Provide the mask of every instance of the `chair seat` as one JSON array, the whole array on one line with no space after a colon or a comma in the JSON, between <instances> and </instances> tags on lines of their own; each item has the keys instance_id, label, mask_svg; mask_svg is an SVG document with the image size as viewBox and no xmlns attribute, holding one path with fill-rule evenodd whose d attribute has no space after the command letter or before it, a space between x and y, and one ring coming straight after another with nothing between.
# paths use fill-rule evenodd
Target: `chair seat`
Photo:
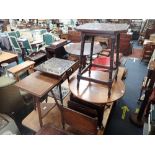
<instances>
[{"instance_id":1,"label":"chair seat","mask_svg":"<svg viewBox=\"0 0 155 155\"><path fill-rule=\"evenodd\" d=\"M105 56L103 56L96 58L93 62L93 64L103 65L108 66L110 66L110 58ZM105 71L105 69L96 67L93 67L90 69L94 70L98 70ZM114 54L114 67L116 63L116 54ZM122 55L121 53L119 56L119 61L121 59Z\"/></svg>"}]
</instances>

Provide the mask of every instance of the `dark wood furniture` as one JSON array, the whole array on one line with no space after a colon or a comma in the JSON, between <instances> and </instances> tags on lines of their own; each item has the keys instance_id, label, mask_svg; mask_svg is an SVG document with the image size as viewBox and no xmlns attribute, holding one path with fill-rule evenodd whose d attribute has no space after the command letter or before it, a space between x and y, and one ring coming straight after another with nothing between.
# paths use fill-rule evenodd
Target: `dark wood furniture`
<instances>
[{"instance_id":1,"label":"dark wood furniture","mask_svg":"<svg viewBox=\"0 0 155 155\"><path fill-rule=\"evenodd\" d=\"M68 40L60 39L62 40L57 41L53 43L49 46L46 47L46 49L47 57L50 58L55 57L60 58L64 58L67 52L65 50L63 46L71 42Z\"/></svg>"},{"instance_id":2,"label":"dark wood furniture","mask_svg":"<svg viewBox=\"0 0 155 155\"><path fill-rule=\"evenodd\" d=\"M147 28L149 29L146 29L145 36L144 37L145 39L149 39L151 34L154 34L155 32L155 28L151 29Z\"/></svg>"},{"instance_id":3,"label":"dark wood furniture","mask_svg":"<svg viewBox=\"0 0 155 155\"><path fill-rule=\"evenodd\" d=\"M3 63L10 63L15 61L18 65L18 55L16 54L11 53L2 51L2 53L0 55L0 65Z\"/></svg>"},{"instance_id":4,"label":"dark wood furniture","mask_svg":"<svg viewBox=\"0 0 155 155\"><path fill-rule=\"evenodd\" d=\"M150 59L152 55L155 48L155 43L147 39L145 39L143 45L143 51L142 62L144 60L148 62L149 62Z\"/></svg>"},{"instance_id":5,"label":"dark wood furniture","mask_svg":"<svg viewBox=\"0 0 155 155\"><path fill-rule=\"evenodd\" d=\"M81 33L77 31L73 30L68 30L68 40L70 40L74 43L80 42L81 40Z\"/></svg>"},{"instance_id":6,"label":"dark wood furniture","mask_svg":"<svg viewBox=\"0 0 155 155\"><path fill-rule=\"evenodd\" d=\"M132 44L131 46L132 35L130 34L124 33L120 33L120 43L119 52L126 56L130 55L132 52Z\"/></svg>"},{"instance_id":7,"label":"dark wood furniture","mask_svg":"<svg viewBox=\"0 0 155 155\"><path fill-rule=\"evenodd\" d=\"M78 80L77 85L77 89L81 89L79 87L80 80L84 80L97 83L104 84L108 86L108 92L107 94L109 98L111 94L111 90L114 79L118 80L117 79L118 68L119 62L119 45L120 33L122 32L126 32L128 28L128 25L126 24L119 24L101 23L86 23L88 24L81 25L77 27L76 28L77 31L81 32L81 45L80 60L80 64L79 71L77 77ZM92 64L92 60L94 41L94 37L96 36L103 36L111 39L111 50L109 54L110 60L110 65L111 66L107 67L103 65ZM90 60L90 64L87 66L82 70L83 67L82 60L83 55L84 51L85 41L88 36L92 38L91 43ZM94 66L108 69L108 78L106 81L102 81L100 78L96 79L94 77L90 77L91 73L91 67ZM116 44L116 63L115 67L113 64L114 58L114 52L115 42ZM89 76L85 77L82 74L87 70L89 70Z\"/></svg>"},{"instance_id":8,"label":"dark wood furniture","mask_svg":"<svg viewBox=\"0 0 155 155\"><path fill-rule=\"evenodd\" d=\"M36 52L31 52L33 53L27 54L27 53L25 49L26 48L22 48L22 57L24 61L31 60L29 61L34 61L35 62L35 66L36 66L42 63L47 60L47 56L45 51L41 50Z\"/></svg>"}]
</instances>

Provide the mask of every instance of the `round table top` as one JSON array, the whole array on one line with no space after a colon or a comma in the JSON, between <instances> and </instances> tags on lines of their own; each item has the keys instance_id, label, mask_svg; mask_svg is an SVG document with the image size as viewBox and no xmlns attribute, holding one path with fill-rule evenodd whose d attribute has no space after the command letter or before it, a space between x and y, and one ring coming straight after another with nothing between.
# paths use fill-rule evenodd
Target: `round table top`
<instances>
[{"instance_id":1,"label":"round table top","mask_svg":"<svg viewBox=\"0 0 155 155\"><path fill-rule=\"evenodd\" d=\"M118 79L118 80L113 82L112 88L111 91L111 95L109 99L108 96L108 87L109 86L100 84L92 82L91 82L84 80L80 80L79 87L79 89L77 89L77 76L75 76L71 78L69 85L70 89L73 94L74 95L78 98L91 103L101 105L108 103L109 103L113 102L117 100L123 96L125 92L125 86L122 80ZM91 77L102 80L106 80L107 76L104 74L108 74L106 72L98 71L91 71ZM87 72L82 76L88 76L88 72Z\"/></svg>"},{"instance_id":2,"label":"round table top","mask_svg":"<svg viewBox=\"0 0 155 155\"><path fill-rule=\"evenodd\" d=\"M81 42L77 43L70 43L64 46L66 51L70 54L76 55L80 55L81 47ZM99 53L103 50L102 47L99 42L94 42L93 54L95 54ZM83 55L90 55L91 43L85 43L84 47L84 51Z\"/></svg>"}]
</instances>

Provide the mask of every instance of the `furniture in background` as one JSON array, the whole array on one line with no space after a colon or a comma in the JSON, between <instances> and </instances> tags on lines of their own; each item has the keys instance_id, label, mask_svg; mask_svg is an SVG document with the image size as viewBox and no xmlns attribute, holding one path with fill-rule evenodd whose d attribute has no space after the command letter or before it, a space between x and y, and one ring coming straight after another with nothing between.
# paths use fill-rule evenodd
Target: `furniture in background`
<instances>
[{"instance_id":1,"label":"furniture in background","mask_svg":"<svg viewBox=\"0 0 155 155\"><path fill-rule=\"evenodd\" d=\"M27 55L27 53L25 49L26 48L22 48L22 57L24 61L31 60L29 61L34 61L35 62L35 66L36 66L42 63L47 60L47 57L45 51L41 50L40 50L37 52L33 52Z\"/></svg>"},{"instance_id":2,"label":"furniture in background","mask_svg":"<svg viewBox=\"0 0 155 155\"><path fill-rule=\"evenodd\" d=\"M120 33L122 32L126 32L128 28L128 25L126 24L119 24L101 23L89 23L87 24L81 25L77 27L76 28L77 31L81 32L81 44L80 61L80 65L77 77L77 89L80 89L79 86L80 81L87 80L85 81L93 82L108 86L108 96L110 99L112 85L115 79L116 80L117 80L117 76L119 63L119 45ZM93 64L92 61L93 50L94 42L94 37L97 36L105 36L111 39L111 51L110 51L108 56L110 57L110 66L106 67L108 66ZM90 58L90 62L87 67L86 66L83 70L82 58L83 56L85 43L86 37L91 37L91 43ZM106 73L108 77L109 78L105 80L107 81L100 80L100 75L96 80L95 77L91 76L91 67L94 67L92 66L97 67L104 68L108 70ZM116 44L116 63L114 66L114 52L115 42ZM83 73L87 71L90 73L88 75L84 77L83 74Z\"/></svg>"},{"instance_id":3,"label":"furniture in background","mask_svg":"<svg viewBox=\"0 0 155 155\"><path fill-rule=\"evenodd\" d=\"M68 52L70 56L76 57L77 61L78 60L80 59L81 43L70 43L64 46L64 47L66 51L67 52ZM83 66L86 66L87 57L90 55L91 43L85 43L84 51L82 59L82 62ZM94 45L93 51L93 55L98 54L103 51L102 47L99 42L95 42Z\"/></svg>"},{"instance_id":4,"label":"furniture in background","mask_svg":"<svg viewBox=\"0 0 155 155\"><path fill-rule=\"evenodd\" d=\"M2 49L5 50L11 50L11 45L7 34L5 33L0 33L0 44Z\"/></svg>"},{"instance_id":5,"label":"furniture in background","mask_svg":"<svg viewBox=\"0 0 155 155\"><path fill-rule=\"evenodd\" d=\"M33 69L35 62L33 61L26 61L20 64L10 68L7 70L8 72L13 74L15 77L18 82L19 80L19 74L20 72L29 71L29 73L33 71Z\"/></svg>"},{"instance_id":6,"label":"furniture in background","mask_svg":"<svg viewBox=\"0 0 155 155\"><path fill-rule=\"evenodd\" d=\"M9 37L12 36L18 38L17 33L18 35L20 34L15 32L17 31L12 31L7 33Z\"/></svg>"},{"instance_id":7,"label":"furniture in background","mask_svg":"<svg viewBox=\"0 0 155 155\"><path fill-rule=\"evenodd\" d=\"M54 38L51 33L44 33L43 36L43 40L46 46L47 46L51 45L54 41Z\"/></svg>"},{"instance_id":8,"label":"furniture in background","mask_svg":"<svg viewBox=\"0 0 155 155\"><path fill-rule=\"evenodd\" d=\"M133 31L132 40L138 40L141 28L143 21L142 19L132 19L130 23L130 26L132 33Z\"/></svg>"},{"instance_id":9,"label":"furniture in background","mask_svg":"<svg viewBox=\"0 0 155 155\"><path fill-rule=\"evenodd\" d=\"M147 39L145 39L143 45L143 51L142 62L144 60L148 62L149 62L150 59L152 55L155 48L155 42L153 42Z\"/></svg>"},{"instance_id":10,"label":"furniture in background","mask_svg":"<svg viewBox=\"0 0 155 155\"><path fill-rule=\"evenodd\" d=\"M147 28L149 29L146 29L145 35L144 38L146 39L150 39L150 35L155 33L155 28L151 29Z\"/></svg>"},{"instance_id":11,"label":"furniture in background","mask_svg":"<svg viewBox=\"0 0 155 155\"><path fill-rule=\"evenodd\" d=\"M67 58L66 53L67 55L67 53L64 48L65 45L71 42L68 40L61 39L59 40L54 42L49 46L46 47L46 49L47 57L50 58L54 57L61 58Z\"/></svg>"},{"instance_id":12,"label":"furniture in background","mask_svg":"<svg viewBox=\"0 0 155 155\"><path fill-rule=\"evenodd\" d=\"M18 42L16 37L12 36L9 36L9 38L13 51L18 54L22 54L22 50L21 47Z\"/></svg>"},{"instance_id":13,"label":"furniture in background","mask_svg":"<svg viewBox=\"0 0 155 155\"><path fill-rule=\"evenodd\" d=\"M18 31L16 31L16 37L19 38L20 38L20 32Z\"/></svg>"},{"instance_id":14,"label":"furniture in background","mask_svg":"<svg viewBox=\"0 0 155 155\"><path fill-rule=\"evenodd\" d=\"M80 42L81 40L81 33L77 31L73 30L68 30L68 40L71 40L71 42L76 43L76 42Z\"/></svg>"},{"instance_id":15,"label":"furniture in background","mask_svg":"<svg viewBox=\"0 0 155 155\"><path fill-rule=\"evenodd\" d=\"M0 65L3 63L10 63L15 61L18 65L18 55L16 54L11 53L2 51L2 53L0 55Z\"/></svg>"},{"instance_id":16,"label":"furniture in background","mask_svg":"<svg viewBox=\"0 0 155 155\"><path fill-rule=\"evenodd\" d=\"M127 33L120 33L120 39L119 52L126 56L130 55L131 53L132 55L132 46L131 42L132 38L132 35Z\"/></svg>"}]
</instances>

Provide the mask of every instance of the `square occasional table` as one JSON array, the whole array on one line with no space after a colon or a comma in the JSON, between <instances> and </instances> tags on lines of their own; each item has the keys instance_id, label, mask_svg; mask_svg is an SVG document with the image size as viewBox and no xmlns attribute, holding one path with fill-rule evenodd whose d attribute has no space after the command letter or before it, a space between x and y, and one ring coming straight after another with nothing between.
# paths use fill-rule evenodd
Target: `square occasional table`
<instances>
[{"instance_id":1,"label":"square occasional table","mask_svg":"<svg viewBox=\"0 0 155 155\"><path fill-rule=\"evenodd\" d=\"M43 124L42 119L55 105L46 103L47 104L42 104L40 99L44 96L50 91L52 91L52 87L53 88L60 83L60 79L54 78L52 78L52 76L42 73L38 71L36 71L28 76L22 80L16 83L15 86L16 86L25 91L26 91L34 96L34 98L36 105L38 113L39 121L41 128Z\"/></svg>"},{"instance_id":2,"label":"square occasional table","mask_svg":"<svg viewBox=\"0 0 155 155\"><path fill-rule=\"evenodd\" d=\"M15 85L21 89L26 91L33 95L34 97L38 113L39 121L41 128L43 125L42 118L53 108L57 105L58 105L58 102L53 91L53 89L55 86L59 86L59 88L61 88L61 83L69 77L75 70L75 68L76 62L72 61L55 58L53 58L34 68L34 70L38 70L37 71L31 74L22 80L16 83ZM44 104L41 103L41 98L43 98L49 92L51 92L52 95L56 103L56 104L53 106L53 105L48 103ZM62 98L61 93L61 89L58 90L60 90L60 98Z\"/></svg>"}]
</instances>

